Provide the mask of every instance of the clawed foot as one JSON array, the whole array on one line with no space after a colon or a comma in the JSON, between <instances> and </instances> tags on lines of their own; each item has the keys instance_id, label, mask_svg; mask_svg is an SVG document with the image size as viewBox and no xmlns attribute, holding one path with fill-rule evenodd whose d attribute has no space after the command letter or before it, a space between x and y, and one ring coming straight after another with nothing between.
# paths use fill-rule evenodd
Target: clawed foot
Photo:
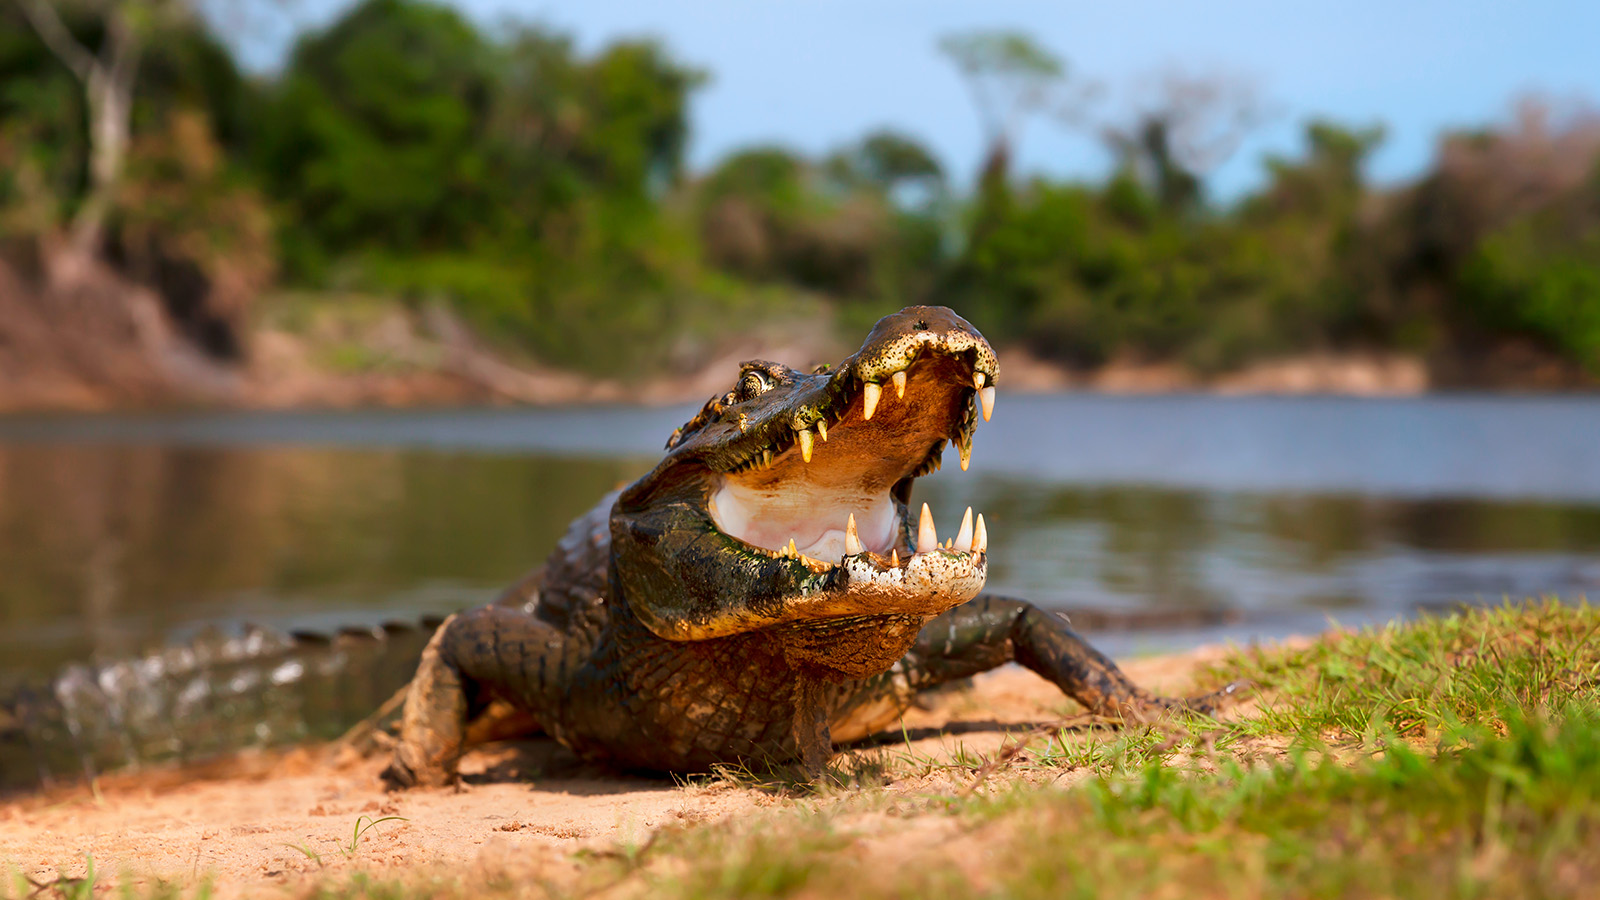
<instances>
[{"instance_id":1,"label":"clawed foot","mask_svg":"<svg viewBox=\"0 0 1600 900\"><path fill-rule=\"evenodd\" d=\"M386 791L395 791L408 789L417 786L417 780L414 772L398 760L393 760L379 775Z\"/></svg>"},{"instance_id":2,"label":"clawed foot","mask_svg":"<svg viewBox=\"0 0 1600 900\"><path fill-rule=\"evenodd\" d=\"M1100 714L1118 717L1126 721L1145 721L1171 711L1188 711L1210 716L1224 706L1245 696L1252 686L1248 681L1234 681L1215 691L1186 698L1170 698L1144 694L1127 701L1107 703L1105 708L1094 711Z\"/></svg>"},{"instance_id":3,"label":"clawed foot","mask_svg":"<svg viewBox=\"0 0 1600 900\"><path fill-rule=\"evenodd\" d=\"M398 791L418 787L439 787L457 783L457 775L437 767L423 767L420 772L402 759L402 755L397 752L391 762L379 775L387 791Z\"/></svg>"}]
</instances>

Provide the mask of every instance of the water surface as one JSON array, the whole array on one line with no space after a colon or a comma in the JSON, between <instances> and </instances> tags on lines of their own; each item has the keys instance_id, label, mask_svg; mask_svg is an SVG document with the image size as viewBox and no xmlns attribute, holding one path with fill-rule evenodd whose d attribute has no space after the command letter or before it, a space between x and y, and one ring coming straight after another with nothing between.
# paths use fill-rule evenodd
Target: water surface
<instances>
[{"instance_id":1,"label":"water surface","mask_svg":"<svg viewBox=\"0 0 1600 900\"><path fill-rule=\"evenodd\" d=\"M1330 616L1345 622L1379 621L1423 608L1547 592L1575 597L1600 587L1600 402L1587 398L1254 399L1002 394L995 420L980 426L971 472L949 467L918 487L941 523L954 524L967 504L986 514L992 535L991 588L1057 607L1138 615L1200 611L1212 627L1171 626L1100 636L1114 650L1167 647L1224 635L1237 639L1319 628ZM693 411L688 407L410 412L15 417L0 420L0 674L48 671L70 660L130 653L214 625L328 629L447 611L478 603L543 558L567 523L606 491L648 469L667 434Z\"/></svg>"}]
</instances>

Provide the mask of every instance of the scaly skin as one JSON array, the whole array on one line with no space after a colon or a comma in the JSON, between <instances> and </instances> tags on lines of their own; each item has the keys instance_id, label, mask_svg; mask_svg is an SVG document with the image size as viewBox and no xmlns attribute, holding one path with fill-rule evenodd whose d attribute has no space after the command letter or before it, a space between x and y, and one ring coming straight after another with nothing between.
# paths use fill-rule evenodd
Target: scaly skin
<instances>
[{"instance_id":1,"label":"scaly skin","mask_svg":"<svg viewBox=\"0 0 1600 900\"><path fill-rule=\"evenodd\" d=\"M60 780L88 779L123 767L199 760L251 746L266 746L335 737L408 682L418 654L440 622L432 619L325 635L250 627L239 633L206 632L189 641L132 658L71 666L47 683L15 685L0 692L0 794L49 786Z\"/></svg>"},{"instance_id":2,"label":"scaly skin","mask_svg":"<svg viewBox=\"0 0 1600 900\"><path fill-rule=\"evenodd\" d=\"M907 514L912 481L938 467L946 440L970 453L980 390L999 375L993 352L975 329L946 308L912 307L878 322L857 355L808 375L770 362L746 363L734 390L714 399L669 440L667 454L653 472L601 503L573 525L545 566L495 605L451 617L429 643L407 696L398 744L384 778L395 787L451 783L473 721L494 701L508 703L579 754L632 770L699 772L718 762L799 762L819 774L836 744L858 740L893 723L924 690L1014 661L1030 668L1095 713L1125 716L1176 704L1209 708L1216 696L1173 702L1141 690L1059 618L1020 600L979 595L988 564L985 538L964 528L955 547L933 547ZM847 514L875 523L856 535L842 536ZM807 550L784 552L783 528L793 528Z\"/></svg>"}]
</instances>

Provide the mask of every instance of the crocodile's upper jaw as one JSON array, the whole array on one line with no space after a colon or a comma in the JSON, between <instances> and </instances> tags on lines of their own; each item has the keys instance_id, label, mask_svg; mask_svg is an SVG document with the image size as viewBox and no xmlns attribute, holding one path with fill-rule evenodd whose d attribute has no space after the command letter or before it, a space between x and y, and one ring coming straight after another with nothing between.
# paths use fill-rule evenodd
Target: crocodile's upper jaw
<instances>
[{"instance_id":1,"label":"crocodile's upper jaw","mask_svg":"<svg viewBox=\"0 0 1600 900\"><path fill-rule=\"evenodd\" d=\"M816 604L818 617L876 610L934 614L977 593L986 578L987 536L982 517L968 513L958 528L947 525L941 542L925 505L917 516L907 507L913 479L938 469L946 442L955 443L965 469L980 409L988 418L998 369L992 349L975 329L946 308L912 307L879 322L859 352L837 366L806 374L769 362L746 363L734 390L709 402L699 416L673 436L661 478L678 465L679 477L703 480L702 504L710 526L740 546L752 561L777 557L802 563L833 586L836 601Z\"/></svg>"},{"instance_id":2,"label":"crocodile's upper jaw","mask_svg":"<svg viewBox=\"0 0 1600 900\"><path fill-rule=\"evenodd\" d=\"M834 563L864 550L889 559L893 553L908 559L917 550L917 537L892 493L897 486L926 471L930 459L936 464L947 440L958 437L970 447L968 408L975 391L972 369L960 358L924 352L906 365L903 397L892 379L880 393L870 421L865 416L865 391L858 388L837 417L827 416L826 438L813 437L809 462L799 441L774 455L770 464L721 475L708 504L712 519L723 532L761 549L780 554L793 551L808 558ZM970 521L959 550L971 550L974 531ZM853 518L857 543L852 545L847 534Z\"/></svg>"}]
</instances>

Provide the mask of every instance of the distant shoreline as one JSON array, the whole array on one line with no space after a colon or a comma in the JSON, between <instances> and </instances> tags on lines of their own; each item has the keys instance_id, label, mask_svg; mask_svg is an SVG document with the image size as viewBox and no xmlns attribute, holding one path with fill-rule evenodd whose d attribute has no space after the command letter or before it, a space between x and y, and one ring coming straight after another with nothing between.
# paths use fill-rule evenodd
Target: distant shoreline
<instances>
[{"instance_id":1,"label":"distant shoreline","mask_svg":"<svg viewBox=\"0 0 1600 900\"><path fill-rule=\"evenodd\" d=\"M205 357L160 319L159 300L147 291L130 291L110 273L92 273L99 281L81 294L99 304L98 319L156 322L151 333L133 342L127 328L88 332L42 314L54 307L43 299L11 305L15 318L0 329L15 331L9 344L0 339L0 412L100 411L180 408L262 410L586 405L620 403L659 405L701 402L728 389L741 360L768 359L806 368L850 353L827 322L766 324L747 336L698 349L696 366L628 380L554 368L487 340L443 303L415 309L381 299L326 307L311 324L289 325L268 311L244 330L243 354L232 362ZM1099 366L1076 368L1040 357L1019 346L1001 347L999 383L1004 390L1021 392L1090 391L1118 395L1159 394L1416 396L1439 390L1586 392L1600 386L1595 378L1535 347L1509 339L1470 356L1438 359L1392 351L1315 351L1258 360L1212 374L1179 361L1116 357ZM0 270L0 295L7 295L4 270ZM10 295L24 289L12 281Z\"/></svg>"},{"instance_id":2,"label":"distant shoreline","mask_svg":"<svg viewBox=\"0 0 1600 900\"><path fill-rule=\"evenodd\" d=\"M701 402L726 388L740 359L785 357L759 346L723 354L697 371L664 375L629 383L562 370L514 365L484 352L458 355L432 367L404 367L397 371L341 372L307 366L282 376L255 364L243 371L229 390L191 396L180 390L132 401L91 385L29 385L25 379L0 384L0 414L52 412L104 412L155 409L281 410L402 409L453 406L547 406L631 404L659 406ZM1089 370L1073 369L1014 349L1000 352L1002 388L1021 393L1082 392L1129 396L1197 393L1229 396L1322 395L1357 397L1410 397L1463 389L1491 393L1590 393L1595 386L1560 377L1495 380L1485 384L1438 384L1422 357L1379 353L1321 353L1262 360L1234 370L1208 375L1178 363L1120 360Z\"/></svg>"}]
</instances>

